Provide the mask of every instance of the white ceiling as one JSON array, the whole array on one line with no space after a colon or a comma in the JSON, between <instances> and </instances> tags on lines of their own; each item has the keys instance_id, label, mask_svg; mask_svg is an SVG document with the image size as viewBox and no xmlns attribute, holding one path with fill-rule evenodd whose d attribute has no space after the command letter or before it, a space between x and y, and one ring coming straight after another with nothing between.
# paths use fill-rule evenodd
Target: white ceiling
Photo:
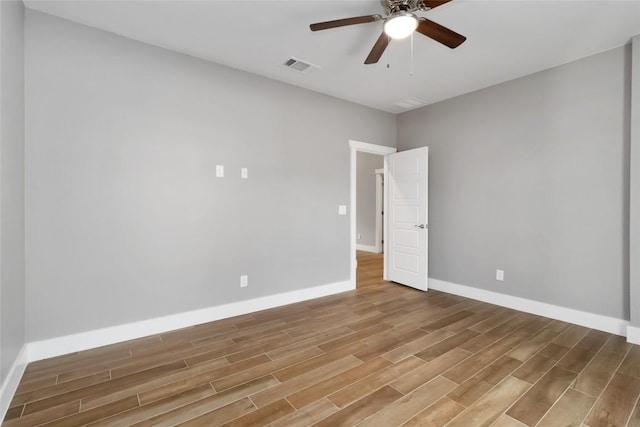
<instances>
[{"instance_id":1,"label":"white ceiling","mask_svg":"<svg viewBox=\"0 0 640 427\"><path fill-rule=\"evenodd\" d=\"M414 37L414 63L411 77L410 40L392 42L377 65L363 65L364 60L381 31L382 23L378 22L315 32L309 30L309 23L362 15L384 13L379 0L315 0L141 1L40 1L26 0L27 7L149 43L393 113L405 111L392 103L410 97L416 97L429 104L578 59L626 44L633 35L640 34L640 0L614 1L500 1L458 0L421 14L466 36L468 40L455 50L451 50L419 34ZM302 74L280 66L291 56L316 64L318 68Z\"/></svg>"}]
</instances>

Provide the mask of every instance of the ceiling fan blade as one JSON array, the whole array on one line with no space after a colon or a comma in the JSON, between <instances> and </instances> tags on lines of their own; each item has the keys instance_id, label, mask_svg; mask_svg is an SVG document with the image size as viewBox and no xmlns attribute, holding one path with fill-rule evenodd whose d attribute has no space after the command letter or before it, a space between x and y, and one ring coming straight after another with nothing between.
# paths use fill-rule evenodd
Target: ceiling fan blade
<instances>
[{"instance_id":1,"label":"ceiling fan blade","mask_svg":"<svg viewBox=\"0 0 640 427\"><path fill-rule=\"evenodd\" d=\"M416 31L450 48L456 48L466 40L467 38L443 26L425 18L420 18L420 20Z\"/></svg>"},{"instance_id":2,"label":"ceiling fan blade","mask_svg":"<svg viewBox=\"0 0 640 427\"><path fill-rule=\"evenodd\" d=\"M367 64L372 64L377 63L388 45L391 39L383 32L377 40L369 54L364 63Z\"/></svg>"},{"instance_id":3,"label":"ceiling fan blade","mask_svg":"<svg viewBox=\"0 0 640 427\"><path fill-rule=\"evenodd\" d=\"M311 24L310 27L311 31L316 31L345 26L374 22L382 19L381 15L368 15L362 16L335 20Z\"/></svg>"},{"instance_id":4,"label":"ceiling fan blade","mask_svg":"<svg viewBox=\"0 0 640 427\"><path fill-rule=\"evenodd\" d=\"M425 0L422 2L424 6L430 9L432 9L447 3L451 1L452 0Z\"/></svg>"}]
</instances>

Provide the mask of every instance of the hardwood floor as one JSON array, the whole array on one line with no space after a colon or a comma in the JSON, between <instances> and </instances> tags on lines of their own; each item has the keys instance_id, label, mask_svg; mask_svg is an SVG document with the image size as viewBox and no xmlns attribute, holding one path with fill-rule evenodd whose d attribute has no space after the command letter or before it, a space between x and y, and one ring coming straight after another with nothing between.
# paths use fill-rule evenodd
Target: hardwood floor
<instances>
[{"instance_id":1,"label":"hardwood floor","mask_svg":"<svg viewBox=\"0 0 640 427\"><path fill-rule=\"evenodd\" d=\"M2 426L220 426L445 426L640 426L640 347L627 344L625 338L435 291L423 292L381 281L381 257L359 254L359 290L32 363L27 368Z\"/></svg>"},{"instance_id":2,"label":"hardwood floor","mask_svg":"<svg viewBox=\"0 0 640 427\"><path fill-rule=\"evenodd\" d=\"M384 283L390 283L382 281L383 271L383 253L372 253L361 251L357 251L356 253L358 265L356 272L356 280L357 288L361 288L369 286L378 286Z\"/></svg>"}]
</instances>

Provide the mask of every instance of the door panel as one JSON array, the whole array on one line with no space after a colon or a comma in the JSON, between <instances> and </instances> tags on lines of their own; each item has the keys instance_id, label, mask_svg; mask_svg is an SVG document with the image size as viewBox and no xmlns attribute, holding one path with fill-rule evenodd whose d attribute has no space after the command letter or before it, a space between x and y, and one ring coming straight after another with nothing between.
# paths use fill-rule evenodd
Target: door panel
<instances>
[{"instance_id":1,"label":"door panel","mask_svg":"<svg viewBox=\"0 0 640 427\"><path fill-rule=\"evenodd\" d=\"M397 246L402 246L410 248L418 248L420 243L418 234L412 231L402 230L395 230L394 232L395 242Z\"/></svg>"},{"instance_id":2,"label":"door panel","mask_svg":"<svg viewBox=\"0 0 640 427\"><path fill-rule=\"evenodd\" d=\"M418 206L394 206L393 211L395 218L396 223L415 224L419 221L420 217L420 212Z\"/></svg>"},{"instance_id":3,"label":"door panel","mask_svg":"<svg viewBox=\"0 0 640 427\"><path fill-rule=\"evenodd\" d=\"M404 253L400 252L394 258L394 268L398 269L411 274L419 272L419 256L408 253Z\"/></svg>"},{"instance_id":4,"label":"door panel","mask_svg":"<svg viewBox=\"0 0 640 427\"><path fill-rule=\"evenodd\" d=\"M388 220L389 232L389 242L386 246L389 258L389 268L388 279L392 281L427 291L428 285L428 147L422 147L417 149L400 152L388 156L388 166L389 216Z\"/></svg>"},{"instance_id":5,"label":"door panel","mask_svg":"<svg viewBox=\"0 0 640 427\"><path fill-rule=\"evenodd\" d=\"M420 183L415 181L396 181L397 191L396 196L398 200L409 199L418 199L420 190Z\"/></svg>"}]
</instances>

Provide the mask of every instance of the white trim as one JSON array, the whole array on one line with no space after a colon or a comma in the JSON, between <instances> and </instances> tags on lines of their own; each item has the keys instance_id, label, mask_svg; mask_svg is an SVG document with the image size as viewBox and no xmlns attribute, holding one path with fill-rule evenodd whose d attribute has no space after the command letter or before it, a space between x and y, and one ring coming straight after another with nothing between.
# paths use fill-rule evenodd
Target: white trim
<instances>
[{"instance_id":1,"label":"white trim","mask_svg":"<svg viewBox=\"0 0 640 427\"><path fill-rule=\"evenodd\" d=\"M374 236L376 253L381 253L383 250L382 238L383 230L383 193L384 189L383 185L384 179L384 169L377 169L375 172L376 183L375 184L375 231Z\"/></svg>"},{"instance_id":2,"label":"white trim","mask_svg":"<svg viewBox=\"0 0 640 427\"><path fill-rule=\"evenodd\" d=\"M360 244L356 244L356 250L368 252L377 253L381 253L381 251L376 246Z\"/></svg>"},{"instance_id":3,"label":"white trim","mask_svg":"<svg viewBox=\"0 0 640 427\"><path fill-rule=\"evenodd\" d=\"M3 420L22 377L28 362L28 356L27 345L25 344L22 348L8 373L0 388L0 420Z\"/></svg>"},{"instance_id":4,"label":"white trim","mask_svg":"<svg viewBox=\"0 0 640 427\"><path fill-rule=\"evenodd\" d=\"M389 187L387 184L389 181L388 177L389 175L389 168L388 155L385 155L383 162L384 175L383 181L385 184L383 187L383 211L388 213L389 199ZM390 258L388 255L388 251L384 250L383 253L383 280L389 280L388 275ZM389 242L388 233L389 225L388 220L383 218L384 223L383 226L383 236L382 240L385 242ZM388 218L388 215L385 215L385 218Z\"/></svg>"},{"instance_id":5,"label":"white trim","mask_svg":"<svg viewBox=\"0 0 640 427\"><path fill-rule=\"evenodd\" d=\"M367 143L354 140L349 140L350 154L350 226L350 272L351 270L350 279L355 285L357 264L356 257L356 172L357 174L356 165L357 152L363 152L380 155L384 156L384 176L386 181L388 169L387 155L397 152L396 148ZM387 256L385 252L383 264L383 279L386 279L387 265ZM384 205L385 212L387 208L387 190L385 185ZM386 242L386 231L387 227L384 227L384 236L383 238Z\"/></svg>"},{"instance_id":6,"label":"white trim","mask_svg":"<svg viewBox=\"0 0 640 427\"><path fill-rule=\"evenodd\" d=\"M629 226L628 230L629 236L629 260L628 264L629 282L630 320L636 325L640 320L640 34L632 38L631 54L630 111L629 115L630 119L629 154Z\"/></svg>"},{"instance_id":7,"label":"white trim","mask_svg":"<svg viewBox=\"0 0 640 427\"><path fill-rule=\"evenodd\" d=\"M162 317L105 328L34 342L28 343L28 361L30 362L138 338L226 318L335 294L355 289L355 282L349 281L341 282L247 300Z\"/></svg>"},{"instance_id":8,"label":"white trim","mask_svg":"<svg viewBox=\"0 0 640 427\"><path fill-rule=\"evenodd\" d=\"M627 329L627 342L633 344L640 344L640 327L628 326Z\"/></svg>"},{"instance_id":9,"label":"white trim","mask_svg":"<svg viewBox=\"0 0 640 427\"><path fill-rule=\"evenodd\" d=\"M481 289L429 278L429 285L431 289L445 292L517 310L563 321L622 336L627 334L628 321L606 316L563 307Z\"/></svg>"},{"instance_id":10,"label":"white trim","mask_svg":"<svg viewBox=\"0 0 640 427\"><path fill-rule=\"evenodd\" d=\"M349 146L357 151L371 153L371 154L386 155L391 154L397 152L397 148L368 143L354 140L349 140Z\"/></svg>"}]
</instances>

